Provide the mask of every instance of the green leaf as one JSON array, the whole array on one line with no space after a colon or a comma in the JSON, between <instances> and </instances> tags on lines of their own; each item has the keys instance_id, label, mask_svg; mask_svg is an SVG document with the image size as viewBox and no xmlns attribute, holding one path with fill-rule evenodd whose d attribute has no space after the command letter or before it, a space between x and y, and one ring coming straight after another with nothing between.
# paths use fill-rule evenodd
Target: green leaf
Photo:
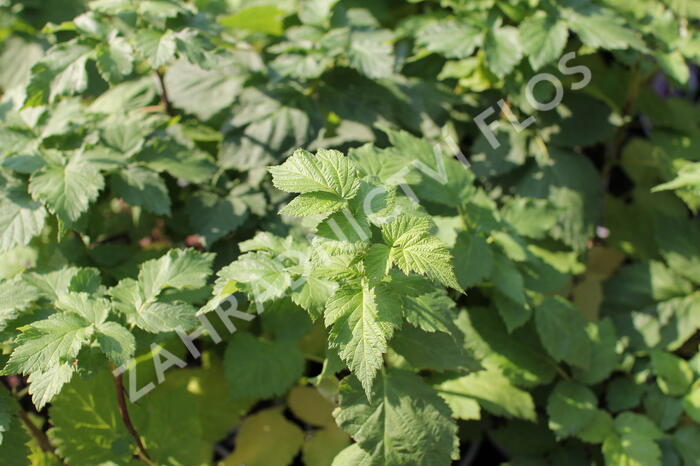
<instances>
[{"instance_id":1,"label":"green leaf","mask_svg":"<svg viewBox=\"0 0 700 466\"><path fill-rule=\"evenodd\" d=\"M347 53L350 65L368 77L374 79L385 78L392 75L394 62L393 49L391 42L392 38L392 34L387 31L370 31L356 31L351 33L349 49Z\"/></svg>"},{"instance_id":2,"label":"green leaf","mask_svg":"<svg viewBox=\"0 0 700 466\"><path fill-rule=\"evenodd\" d=\"M97 49L97 57L96 61L98 70L104 79L110 83L116 83L120 81L131 73L133 69L133 56L134 52L127 40L122 37L115 37L110 40L108 44L100 44Z\"/></svg>"},{"instance_id":3,"label":"green leaf","mask_svg":"<svg viewBox=\"0 0 700 466\"><path fill-rule=\"evenodd\" d=\"M153 138L149 144L138 154L138 160L148 167L159 172L166 171L175 177L193 183L200 183L209 182L216 172L216 168L211 157L207 153L180 143L171 138Z\"/></svg>"},{"instance_id":4,"label":"green leaf","mask_svg":"<svg viewBox=\"0 0 700 466\"><path fill-rule=\"evenodd\" d=\"M387 343L393 333L394 328L400 325L400 307L396 303L398 298L371 287L366 283L341 287L327 302L325 312L325 324L332 327L329 333L329 344L338 349L339 355L361 382L367 393L371 393L372 382L378 369L383 365L383 355L387 349Z\"/></svg>"},{"instance_id":5,"label":"green leaf","mask_svg":"<svg viewBox=\"0 0 700 466\"><path fill-rule=\"evenodd\" d=\"M545 65L559 59L562 54L568 38L568 29L566 23L551 17L542 12L538 12L528 18L519 25L519 36L522 43L523 49L533 69L537 71Z\"/></svg>"},{"instance_id":6,"label":"green leaf","mask_svg":"<svg viewBox=\"0 0 700 466\"><path fill-rule=\"evenodd\" d=\"M609 410L613 412L617 412L635 408L640 402L645 388L626 377L620 376L612 379L608 384L606 397Z\"/></svg>"},{"instance_id":7,"label":"green leaf","mask_svg":"<svg viewBox=\"0 0 700 466\"><path fill-rule=\"evenodd\" d=\"M401 465L408 464L448 464L451 458L455 458L457 443L457 426L451 418L449 408L433 389L414 374L396 369L389 369L378 378L371 393L371 402L367 399L359 381L353 377L344 378L340 388L340 409L334 412L338 425L352 436L361 448L366 451L370 459L367 464Z\"/></svg>"},{"instance_id":8,"label":"green leaf","mask_svg":"<svg viewBox=\"0 0 700 466\"><path fill-rule=\"evenodd\" d=\"M316 155L303 150L298 150L281 165L268 168L273 178L273 184L279 189L287 192L296 193L326 192L344 199L352 199L360 188L360 182L357 176L354 162L337 151L331 150L319 150Z\"/></svg>"},{"instance_id":9,"label":"green leaf","mask_svg":"<svg viewBox=\"0 0 700 466\"><path fill-rule=\"evenodd\" d=\"M607 464L623 464L633 466L661 466L661 450L655 441L661 438L663 434L647 417L633 413L623 413L615 419L615 433L608 436L603 445L603 454Z\"/></svg>"},{"instance_id":10,"label":"green leaf","mask_svg":"<svg viewBox=\"0 0 700 466\"><path fill-rule=\"evenodd\" d=\"M672 354L658 350L651 352L651 363L652 369L657 377L657 383L662 392L667 395L676 396L684 395L687 391L694 378L694 373L686 361Z\"/></svg>"},{"instance_id":11,"label":"green leaf","mask_svg":"<svg viewBox=\"0 0 700 466\"><path fill-rule=\"evenodd\" d=\"M473 307L461 312L456 322L457 327L464 333L465 348L476 357L486 369L503 373L514 384L524 387L532 387L551 382L555 376L555 370L540 343L535 330L528 326L522 327L509 334L501 318L493 309Z\"/></svg>"},{"instance_id":12,"label":"green leaf","mask_svg":"<svg viewBox=\"0 0 700 466\"><path fill-rule=\"evenodd\" d=\"M644 398L644 406L645 412L659 428L665 431L675 426L681 418L684 408L685 402L682 402L676 398L670 397L663 394L655 387L649 387Z\"/></svg>"},{"instance_id":13,"label":"green leaf","mask_svg":"<svg viewBox=\"0 0 700 466\"><path fill-rule=\"evenodd\" d=\"M300 349L294 342L289 340L269 341L257 338L247 333L237 333L231 340L226 350L224 358L224 372L232 399L267 398L283 395L302 375L304 367L304 359Z\"/></svg>"},{"instance_id":14,"label":"green leaf","mask_svg":"<svg viewBox=\"0 0 700 466\"><path fill-rule=\"evenodd\" d=\"M516 387L503 375L494 371L487 370L472 373L458 378L445 381L438 386L439 393L447 400L450 405L458 404L463 397L477 401L481 407L495 415L510 418L518 418L532 421L536 420L535 406L530 394Z\"/></svg>"},{"instance_id":15,"label":"green leaf","mask_svg":"<svg viewBox=\"0 0 700 466\"><path fill-rule=\"evenodd\" d=\"M12 415L16 409L14 401L4 387L0 391L0 446L3 444L4 436L10 429L12 421Z\"/></svg>"},{"instance_id":16,"label":"green leaf","mask_svg":"<svg viewBox=\"0 0 700 466\"><path fill-rule=\"evenodd\" d=\"M28 374L47 371L64 362L72 363L82 346L90 340L94 331L89 321L75 313L57 313L47 319L35 322L23 330L15 341L15 348L3 371L6 374Z\"/></svg>"},{"instance_id":17,"label":"green leaf","mask_svg":"<svg viewBox=\"0 0 700 466\"><path fill-rule=\"evenodd\" d=\"M171 203L167 188L161 177L154 171L135 165L130 165L125 169L115 174L111 179L111 190L114 195L123 199L124 201L133 206L141 206L146 210L158 215L170 215L170 211Z\"/></svg>"},{"instance_id":18,"label":"green leaf","mask_svg":"<svg viewBox=\"0 0 700 466\"><path fill-rule=\"evenodd\" d=\"M425 369L429 368L437 371L458 370L465 368L478 368L478 364L469 358L454 336L441 332L428 332L410 325L406 325L394 335L391 341L391 348L406 359L411 366L416 369Z\"/></svg>"},{"instance_id":19,"label":"green leaf","mask_svg":"<svg viewBox=\"0 0 700 466\"><path fill-rule=\"evenodd\" d=\"M158 259L154 259L143 263L140 268L138 279L146 299L156 298L162 290L167 288L184 289L195 289L204 286L210 274L214 255L210 253L200 253L193 249L185 249L183 250L172 250Z\"/></svg>"},{"instance_id":20,"label":"green leaf","mask_svg":"<svg viewBox=\"0 0 700 466\"><path fill-rule=\"evenodd\" d=\"M288 204L280 210L280 214L300 217L323 214L326 215L331 214L347 206L347 201L339 197L335 194L324 192L312 192L301 194L296 197Z\"/></svg>"},{"instance_id":21,"label":"green leaf","mask_svg":"<svg viewBox=\"0 0 700 466\"><path fill-rule=\"evenodd\" d=\"M693 425L688 425L682 427L675 432L672 439L673 444L687 465L697 465L697 461L700 456L700 444L698 444L697 439L700 435L700 427Z\"/></svg>"},{"instance_id":22,"label":"green leaf","mask_svg":"<svg viewBox=\"0 0 700 466\"><path fill-rule=\"evenodd\" d=\"M591 350L591 357L589 370L585 370L575 367L572 370L574 377L579 381L586 384L591 385L598 383L608 378L613 371L618 367L620 359L617 349L618 340L613 323L608 317L595 323L591 323L585 328L592 343Z\"/></svg>"},{"instance_id":23,"label":"green leaf","mask_svg":"<svg viewBox=\"0 0 700 466\"><path fill-rule=\"evenodd\" d=\"M199 192L190 197L185 209L190 219L191 229L202 237L205 245L211 246L218 240L231 232L236 231L250 217L247 205L233 193L226 197L221 197L213 193Z\"/></svg>"},{"instance_id":24,"label":"green leaf","mask_svg":"<svg viewBox=\"0 0 700 466\"><path fill-rule=\"evenodd\" d=\"M238 260L223 269L219 273L220 279L232 280L246 285L250 292L251 298L257 302L264 302L284 296L287 290L292 284L291 276L286 270L282 263L263 253L255 252L239 256Z\"/></svg>"},{"instance_id":25,"label":"green leaf","mask_svg":"<svg viewBox=\"0 0 700 466\"><path fill-rule=\"evenodd\" d=\"M387 275L391 267L390 257L391 249L389 246L379 243L373 243L368 250L364 260L365 269L368 277L374 280L380 280Z\"/></svg>"},{"instance_id":26,"label":"green leaf","mask_svg":"<svg viewBox=\"0 0 700 466\"><path fill-rule=\"evenodd\" d=\"M432 22L421 28L417 33L416 41L419 46L424 47L427 51L441 54L447 58L465 58L471 56L474 51L481 43L483 39L483 33L477 26L465 21L448 20Z\"/></svg>"},{"instance_id":27,"label":"green leaf","mask_svg":"<svg viewBox=\"0 0 700 466\"><path fill-rule=\"evenodd\" d=\"M515 66L519 63L523 55L523 51L517 29L508 26L497 27L489 31L486 36L483 47L486 54L486 63L491 70L499 77L503 77L512 71Z\"/></svg>"},{"instance_id":28,"label":"green leaf","mask_svg":"<svg viewBox=\"0 0 700 466\"><path fill-rule=\"evenodd\" d=\"M43 202L51 212L59 216L66 224L71 225L87 210L89 206L97 197L104 184L104 178L92 164L73 156L65 165L49 165L31 176L29 190L33 197Z\"/></svg>"},{"instance_id":29,"label":"green leaf","mask_svg":"<svg viewBox=\"0 0 700 466\"><path fill-rule=\"evenodd\" d=\"M170 30L164 33L151 29L140 29L136 36L136 49L141 56L147 60L154 70L169 63L175 58L176 44L176 39L174 33Z\"/></svg>"},{"instance_id":30,"label":"green leaf","mask_svg":"<svg viewBox=\"0 0 700 466\"><path fill-rule=\"evenodd\" d=\"M43 59L38 62L32 67L31 78L28 85L24 105L30 107L44 105L56 100L57 95L73 95L84 91L88 84L88 75L85 68L87 61L92 55L92 48L74 41L57 44L49 50Z\"/></svg>"},{"instance_id":31,"label":"green leaf","mask_svg":"<svg viewBox=\"0 0 700 466\"><path fill-rule=\"evenodd\" d=\"M74 372L73 367L69 364L62 363L46 371L34 372L29 376L27 380L29 384L29 392L32 397L32 400L37 410L41 410L48 403L62 390L63 386L71 380Z\"/></svg>"},{"instance_id":32,"label":"green leaf","mask_svg":"<svg viewBox=\"0 0 700 466\"><path fill-rule=\"evenodd\" d=\"M125 328L121 325L115 322L104 322L96 327L96 339L99 346L102 351L115 365L120 366L128 362L133 357L136 347L135 337Z\"/></svg>"},{"instance_id":33,"label":"green leaf","mask_svg":"<svg viewBox=\"0 0 700 466\"><path fill-rule=\"evenodd\" d=\"M576 435L593 421L596 416L597 408L597 399L594 393L586 387L577 383L569 381L560 381L549 396L547 404L547 412L549 416L549 427L559 440L564 438Z\"/></svg>"},{"instance_id":34,"label":"green leaf","mask_svg":"<svg viewBox=\"0 0 700 466\"><path fill-rule=\"evenodd\" d=\"M369 222L364 216L356 216L349 209L345 208L342 211L334 213L320 224L317 229L317 236L335 241L340 241L348 243L361 243L370 240L371 232Z\"/></svg>"},{"instance_id":35,"label":"green leaf","mask_svg":"<svg viewBox=\"0 0 700 466\"><path fill-rule=\"evenodd\" d=\"M593 48L620 49L625 49L629 47L644 50L646 46L636 33L625 26L622 19L613 11L601 8L590 3L582 2L585 6L572 13L568 13L567 21L569 26L579 37L583 43Z\"/></svg>"},{"instance_id":36,"label":"green leaf","mask_svg":"<svg viewBox=\"0 0 700 466\"><path fill-rule=\"evenodd\" d=\"M408 217L400 217L382 226L382 234L386 243L391 246L390 259L405 273L417 272L456 290L462 291L454 274L451 254L444 243L437 238L428 234L429 224L425 220Z\"/></svg>"},{"instance_id":37,"label":"green leaf","mask_svg":"<svg viewBox=\"0 0 700 466\"><path fill-rule=\"evenodd\" d=\"M586 323L581 313L568 301L559 297L547 297L535 311L535 321L540 339L550 355L557 361L563 360L584 369L590 367L591 349L591 342L585 330Z\"/></svg>"},{"instance_id":38,"label":"green leaf","mask_svg":"<svg viewBox=\"0 0 700 466\"><path fill-rule=\"evenodd\" d=\"M228 62L223 60L215 68L206 70L185 60L179 60L169 66L164 78L164 82L168 91L168 95L173 105L195 115L203 121L208 120L222 110L231 105L242 88L243 76L237 78L235 74L242 74L241 68L232 61Z\"/></svg>"},{"instance_id":39,"label":"green leaf","mask_svg":"<svg viewBox=\"0 0 700 466\"><path fill-rule=\"evenodd\" d=\"M678 172L677 177L668 182L656 186L652 188L652 192L657 192L667 190L675 190L683 188L700 186L700 163L690 163L683 166Z\"/></svg>"},{"instance_id":40,"label":"green leaf","mask_svg":"<svg viewBox=\"0 0 700 466\"><path fill-rule=\"evenodd\" d=\"M491 275L493 264L493 255L490 247L486 241L479 235L475 233L470 233L460 232L457 237L453 251L456 277L461 288L465 290L479 283Z\"/></svg>"},{"instance_id":41,"label":"green leaf","mask_svg":"<svg viewBox=\"0 0 700 466\"><path fill-rule=\"evenodd\" d=\"M195 307L187 303L181 302L170 303L154 301L147 301L140 306L134 311L127 314L127 319L129 323L137 326L148 332L153 333L170 332L178 330L186 331L196 326L199 322L195 316L197 311Z\"/></svg>"},{"instance_id":42,"label":"green leaf","mask_svg":"<svg viewBox=\"0 0 700 466\"><path fill-rule=\"evenodd\" d=\"M697 422L700 422L700 385L695 384L693 388L687 393L683 399L682 405L684 410L687 415Z\"/></svg>"},{"instance_id":43,"label":"green leaf","mask_svg":"<svg viewBox=\"0 0 700 466\"><path fill-rule=\"evenodd\" d=\"M7 466L24 466L28 464L28 457L30 453L28 445L30 441L30 437L23 428L21 421L17 418L11 418L9 424L9 429L5 434L2 443L0 443L0 455Z\"/></svg>"},{"instance_id":44,"label":"green leaf","mask_svg":"<svg viewBox=\"0 0 700 466\"><path fill-rule=\"evenodd\" d=\"M0 194L0 252L7 251L15 247L27 245L31 239L42 231L44 226L46 215L46 211L40 203L32 200L23 189L10 189Z\"/></svg>"},{"instance_id":45,"label":"green leaf","mask_svg":"<svg viewBox=\"0 0 700 466\"><path fill-rule=\"evenodd\" d=\"M183 386L176 389L167 389L155 390L137 404L130 407L131 416L136 430L143 438L144 445L156 464L206 465L210 461L211 451L211 445L202 440L202 427L199 421L200 417L200 408L195 395L191 393ZM180 428L185 424L189 425L187 429Z\"/></svg>"},{"instance_id":46,"label":"green leaf","mask_svg":"<svg viewBox=\"0 0 700 466\"><path fill-rule=\"evenodd\" d=\"M221 17L218 20L219 24L229 29L250 31L256 33L262 33L272 35L282 35L284 29L282 23L283 19L286 15L284 11L272 5L261 5L259 6L251 6L238 11L234 14Z\"/></svg>"}]
</instances>

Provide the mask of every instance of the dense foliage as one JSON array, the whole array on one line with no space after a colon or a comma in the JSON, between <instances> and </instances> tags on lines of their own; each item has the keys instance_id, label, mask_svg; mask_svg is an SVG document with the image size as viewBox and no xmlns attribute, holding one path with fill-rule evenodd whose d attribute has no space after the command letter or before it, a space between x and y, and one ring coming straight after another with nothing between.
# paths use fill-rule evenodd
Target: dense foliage
<instances>
[{"instance_id":1,"label":"dense foliage","mask_svg":"<svg viewBox=\"0 0 700 466\"><path fill-rule=\"evenodd\" d=\"M140 0L0 0L0 465L168 464L173 465L442 465L447 464L578 465L700 465L700 114L697 64L700 60L699 0Z\"/></svg>"}]
</instances>

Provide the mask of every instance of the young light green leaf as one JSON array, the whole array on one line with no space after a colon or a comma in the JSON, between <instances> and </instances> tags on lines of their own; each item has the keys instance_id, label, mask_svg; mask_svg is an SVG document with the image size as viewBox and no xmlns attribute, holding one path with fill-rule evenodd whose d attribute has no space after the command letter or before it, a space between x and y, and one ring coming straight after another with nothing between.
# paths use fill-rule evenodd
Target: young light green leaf
<instances>
[{"instance_id":1,"label":"young light green leaf","mask_svg":"<svg viewBox=\"0 0 700 466\"><path fill-rule=\"evenodd\" d=\"M338 151L330 150L319 150L316 155L303 150L298 150L280 166L268 168L273 178L273 184L279 189L287 192L296 193L325 192L336 195L340 198L348 200L353 198L359 189L360 181L356 174L355 163Z\"/></svg>"},{"instance_id":2,"label":"young light green leaf","mask_svg":"<svg viewBox=\"0 0 700 466\"><path fill-rule=\"evenodd\" d=\"M383 355L387 349L387 342L391 337L394 328L400 324L400 307L391 296L382 296L365 282L361 284L342 287L326 302L325 319L326 326L332 326L329 333L329 344L339 350L339 355L361 382L366 392L371 393L372 382L378 369L383 365Z\"/></svg>"}]
</instances>

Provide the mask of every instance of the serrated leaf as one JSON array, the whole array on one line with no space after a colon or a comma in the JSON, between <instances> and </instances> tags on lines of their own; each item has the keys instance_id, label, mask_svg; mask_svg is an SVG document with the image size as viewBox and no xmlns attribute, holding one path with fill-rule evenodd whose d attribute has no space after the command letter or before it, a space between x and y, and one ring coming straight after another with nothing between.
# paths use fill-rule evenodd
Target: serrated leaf
<instances>
[{"instance_id":1,"label":"serrated leaf","mask_svg":"<svg viewBox=\"0 0 700 466\"><path fill-rule=\"evenodd\" d=\"M75 369L69 364L64 364L57 365L46 371L40 372L34 372L28 377L27 381L30 385L28 391L37 410L41 410L48 403L62 390L63 386L71 380Z\"/></svg>"},{"instance_id":2,"label":"serrated leaf","mask_svg":"<svg viewBox=\"0 0 700 466\"><path fill-rule=\"evenodd\" d=\"M545 14L535 14L521 23L519 27L519 36L522 43L523 49L533 69L537 71L545 65L556 60L561 56L567 41L568 35L568 29L565 22L550 17Z\"/></svg>"},{"instance_id":3,"label":"serrated leaf","mask_svg":"<svg viewBox=\"0 0 700 466\"><path fill-rule=\"evenodd\" d=\"M515 66L519 63L522 57L523 53L521 44L517 29L509 26L506 26L493 29L487 33L483 46L486 56L486 63L491 70L499 77L503 77L512 71Z\"/></svg>"},{"instance_id":4,"label":"serrated leaf","mask_svg":"<svg viewBox=\"0 0 700 466\"><path fill-rule=\"evenodd\" d=\"M89 206L97 197L104 184L104 178L93 165L74 157L64 165L51 165L44 168L30 177L29 191L35 199L42 201L48 208L52 212L59 216L66 224L71 225L87 210Z\"/></svg>"},{"instance_id":5,"label":"serrated leaf","mask_svg":"<svg viewBox=\"0 0 700 466\"><path fill-rule=\"evenodd\" d=\"M325 312L325 326L332 326L329 332L329 344L338 349L339 355L361 382L367 393L370 393L373 381L377 371L383 365L383 355L387 349L387 342L391 337L394 328L400 324L399 308L396 304L396 299L389 295L382 295L375 289L365 283L341 287L327 302Z\"/></svg>"},{"instance_id":6,"label":"serrated leaf","mask_svg":"<svg viewBox=\"0 0 700 466\"><path fill-rule=\"evenodd\" d=\"M0 195L0 252L7 251L15 247L27 245L31 239L42 231L44 226L46 216L46 212L44 208L40 203L33 200L27 195L26 191L19 189L10 189Z\"/></svg>"},{"instance_id":7,"label":"serrated leaf","mask_svg":"<svg viewBox=\"0 0 700 466\"><path fill-rule=\"evenodd\" d=\"M425 275L431 279L460 291L461 289L454 274L451 254L443 242L436 237L428 235L424 229L406 225L409 229L397 234L400 230L393 228L394 220L383 229L385 240L389 240L392 248L390 256L393 263L397 265L405 274L413 272Z\"/></svg>"},{"instance_id":8,"label":"serrated leaf","mask_svg":"<svg viewBox=\"0 0 700 466\"><path fill-rule=\"evenodd\" d=\"M73 41L53 46L43 58L32 67L31 78L28 85L24 105L30 107L44 105L54 101L59 95L72 95L83 91L87 88L88 80L88 75L85 68L87 60L92 56L92 47Z\"/></svg>"},{"instance_id":9,"label":"serrated leaf","mask_svg":"<svg viewBox=\"0 0 700 466\"><path fill-rule=\"evenodd\" d=\"M47 371L64 362L71 362L77 355L81 347L88 342L93 333L90 322L77 314L71 313L58 313L44 320L38 321L22 331L15 341L15 348L3 371L7 374L30 374L36 372Z\"/></svg>"},{"instance_id":10,"label":"serrated leaf","mask_svg":"<svg viewBox=\"0 0 700 466\"><path fill-rule=\"evenodd\" d=\"M337 151L331 150L319 150L315 155L303 150L298 150L281 165L268 168L273 178L273 183L278 189L293 193L325 192L333 194L343 199L352 199L360 188L360 182L357 176L354 162Z\"/></svg>"},{"instance_id":11,"label":"serrated leaf","mask_svg":"<svg viewBox=\"0 0 700 466\"><path fill-rule=\"evenodd\" d=\"M349 48L347 53L350 65L368 77L376 79L388 77L392 74L394 61L393 48L390 42L391 38L391 34L386 31L373 31L357 31L351 33Z\"/></svg>"},{"instance_id":12,"label":"serrated leaf","mask_svg":"<svg viewBox=\"0 0 700 466\"><path fill-rule=\"evenodd\" d=\"M218 272L221 279L232 280L246 285L253 300L257 302L265 302L283 296L292 283L291 275L286 270L282 263L263 253L255 252L242 255L233 263Z\"/></svg>"},{"instance_id":13,"label":"serrated leaf","mask_svg":"<svg viewBox=\"0 0 700 466\"><path fill-rule=\"evenodd\" d=\"M433 22L421 28L417 33L417 44L429 51L441 54L448 58L465 58L471 56L476 47L480 45L483 38L483 33L478 27L465 21L450 20Z\"/></svg>"},{"instance_id":14,"label":"serrated leaf","mask_svg":"<svg viewBox=\"0 0 700 466\"><path fill-rule=\"evenodd\" d=\"M164 288L186 289L198 288L205 285L207 279L211 272L211 267L214 255L210 253L200 253L193 249L172 250L158 259L154 259L141 264L138 280L142 287L143 292L146 299L155 298Z\"/></svg>"},{"instance_id":15,"label":"serrated leaf","mask_svg":"<svg viewBox=\"0 0 700 466\"><path fill-rule=\"evenodd\" d=\"M135 337L125 328L121 325L115 322L104 322L96 327L96 340L102 352L113 362L118 366L120 366L128 362L133 357L136 347Z\"/></svg>"},{"instance_id":16,"label":"serrated leaf","mask_svg":"<svg viewBox=\"0 0 700 466\"><path fill-rule=\"evenodd\" d=\"M340 385L340 409L333 413L339 426L353 437L361 448L369 454L371 464L397 465L414 464L448 464L455 454L457 445L457 427L450 415L450 409L434 390L419 377L409 372L393 369L389 369L378 378L372 391L371 401L368 400L359 381L353 377L346 378Z\"/></svg>"},{"instance_id":17,"label":"serrated leaf","mask_svg":"<svg viewBox=\"0 0 700 466\"><path fill-rule=\"evenodd\" d=\"M141 56L148 60L151 66L156 69L169 63L175 58L176 44L175 36L173 32L169 31L162 33L156 30L148 29L143 29L138 32L136 38L137 50Z\"/></svg>"},{"instance_id":18,"label":"serrated leaf","mask_svg":"<svg viewBox=\"0 0 700 466\"><path fill-rule=\"evenodd\" d=\"M130 44L122 37L114 37L106 44L100 44L97 49L97 57L96 62L98 70L104 79L110 83L116 83L120 81L131 73L133 69L133 56L134 52Z\"/></svg>"},{"instance_id":19,"label":"serrated leaf","mask_svg":"<svg viewBox=\"0 0 700 466\"><path fill-rule=\"evenodd\" d=\"M589 3L584 3L584 7L569 15L567 22L569 26L580 38L583 43L593 48L624 49L631 47L644 50L645 46L643 41L630 29L625 26L622 19L614 12Z\"/></svg>"}]
</instances>

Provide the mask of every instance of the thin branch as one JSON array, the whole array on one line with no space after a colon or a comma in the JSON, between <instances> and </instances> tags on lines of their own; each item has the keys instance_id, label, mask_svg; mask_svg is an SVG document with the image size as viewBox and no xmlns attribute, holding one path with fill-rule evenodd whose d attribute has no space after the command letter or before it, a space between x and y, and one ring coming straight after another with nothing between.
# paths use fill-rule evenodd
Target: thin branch
<instances>
[{"instance_id":1,"label":"thin branch","mask_svg":"<svg viewBox=\"0 0 700 466\"><path fill-rule=\"evenodd\" d=\"M161 101L168 115L173 116L176 114L168 95L167 89L164 80L164 75L160 70L156 70L155 72L158 79L159 84L161 93Z\"/></svg>"},{"instance_id":2,"label":"thin branch","mask_svg":"<svg viewBox=\"0 0 700 466\"><path fill-rule=\"evenodd\" d=\"M122 374L114 376L114 380L117 394L117 398L120 414L124 424L130 434L134 439L139 451L139 458L147 464L151 465L155 465L148 454L143 443L130 418L125 397L125 392L123 382L123 375Z\"/></svg>"},{"instance_id":3,"label":"thin branch","mask_svg":"<svg viewBox=\"0 0 700 466\"><path fill-rule=\"evenodd\" d=\"M6 377L0 378L1 384L7 387L19 405L16 414L18 417L25 425L30 434L36 441L41 450L53 455L61 465L65 465L65 463L59 455L44 431L38 428L29 417L20 404L21 399L26 395L26 387L18 394L15 389L8 381Z\"/></svg>"}]
</instances>

